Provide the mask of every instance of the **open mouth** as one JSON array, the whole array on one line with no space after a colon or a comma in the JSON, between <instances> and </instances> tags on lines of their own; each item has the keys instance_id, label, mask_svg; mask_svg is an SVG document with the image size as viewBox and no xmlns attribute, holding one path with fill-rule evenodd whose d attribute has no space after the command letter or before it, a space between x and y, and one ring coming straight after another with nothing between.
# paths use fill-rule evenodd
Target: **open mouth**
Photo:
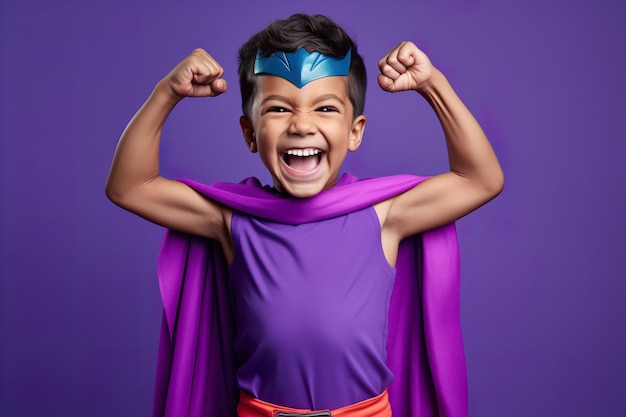
<instances>
[{"instance_id":1,"label":"open mouth","mask_svg":"<svg viewBox=\"0 0 626 417\"><path fill-rule=\"evenodd\" d=\"M314 170L319 166L323 153L320 149L312 148L305 148L303 149L289 149L283 153L283 162L290 168L296 171L303 172L309 172Z\"/></svg>"}]
</instances>

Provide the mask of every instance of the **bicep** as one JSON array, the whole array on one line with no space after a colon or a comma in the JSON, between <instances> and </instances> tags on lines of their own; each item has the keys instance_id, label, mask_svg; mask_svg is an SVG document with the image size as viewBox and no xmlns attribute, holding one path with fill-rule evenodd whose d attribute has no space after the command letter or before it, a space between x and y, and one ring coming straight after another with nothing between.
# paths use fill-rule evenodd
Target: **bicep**
<instances>
[{"instance_id":1,"label":"bicep","mask_svg":"<svg viewBox=\"0 0 626 417\"><path fill-rule=\"evenodd\" d=\"M157 177L150 181L135 187L119 200L114 202L124 208L158 225L183 232L221 240L225 229L225 216L224 207L194 190L186 184L161 177Z\"/></svg>"},{"instance_id":2,"label":"bicep","mask_svg":"<svg viewBox=\"0 0 626 417\"><path fill-rule=\"evenodd\" d=\"M453 222L488 202L495 197L494 193L477 182L453 172L446 172L423 181L413 188L395 197L391 203L385 221L385 226L396 233L400 239Z\"/></svg>"}]
</instances>

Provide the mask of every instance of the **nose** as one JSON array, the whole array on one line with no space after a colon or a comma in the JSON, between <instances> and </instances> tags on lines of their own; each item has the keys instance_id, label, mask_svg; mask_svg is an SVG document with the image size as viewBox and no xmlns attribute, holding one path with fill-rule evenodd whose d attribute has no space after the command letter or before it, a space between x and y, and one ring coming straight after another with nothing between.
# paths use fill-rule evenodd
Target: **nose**
<instances>
[{"instance_id":1,"label":"nose","mask_svg":"<svg viewBox=\"0 0 626 417\"><path fill-rule=\"evenodd\" d=\"M309 112L294 112L291 118L289 128L289 133L295 135L301 136L305 136L310 135L316 133L316 127L313 114L312 116Z\"/></svg>"}]
</instances>

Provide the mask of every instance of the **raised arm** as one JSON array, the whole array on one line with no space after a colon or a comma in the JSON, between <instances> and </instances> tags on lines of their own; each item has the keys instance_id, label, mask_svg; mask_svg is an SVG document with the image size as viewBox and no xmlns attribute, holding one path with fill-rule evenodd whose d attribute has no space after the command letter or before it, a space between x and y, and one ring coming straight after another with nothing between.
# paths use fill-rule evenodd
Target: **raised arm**
<instances>
[{"instance_id":1,"label":"raised arm","mask_svg":"<svg viewBox=\"0 0 626 417\"><path fill-rule=\"evenodd\" d=\"M219 240L223 242L227 234L226 230L225 209L216 203L202 196L180 182L169 180L159 175L159 158L160 138L163 126L168 116L178 102L185 97L217 96L227 89L226 81L222 79L223 71L217 62L203 50L197 49L175 67L164 79L159 82L148 99L134 116L123 133L117 147L106 184L106 194L117 205L146 219L162 226Z\"/></svg>"},{"instance_id":2,"label":"raised arm","mask_svg":"<svg viewBox=\"0 0 626 417\"><path fill-rule=\"evenodd\" d=\"M379 62L380 74L377 78L382 89L390 92L407 91L416 91L424 97L434 110L444 131L449 158L450 171L430 178L412 189L377 208L383 222L383 229L398 239L452 222L481 206L499 194L503 186L503 174L496 156L487 138L479 124L457 95L443 74L433 66L427 56L411 42L403 42L395 48Z\"/></svg>"}]
</instances>

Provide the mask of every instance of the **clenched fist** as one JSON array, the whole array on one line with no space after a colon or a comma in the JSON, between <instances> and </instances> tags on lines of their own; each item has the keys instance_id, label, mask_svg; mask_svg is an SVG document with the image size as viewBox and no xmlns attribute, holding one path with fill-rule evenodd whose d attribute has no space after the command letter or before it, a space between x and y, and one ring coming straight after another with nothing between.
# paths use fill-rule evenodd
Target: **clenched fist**
<instances>
[{"instance_id":1,"label":"clenched fist","mask_svg":"<svg viewBox=\"0 0 626 417\"><path fill-rule=\"evenodd\" d=\"M225 80L221 78L224 72L221 66L204 49L196 49L175 67L162 81L170 87L172 93L176 98L181 99L185 97L196 97L217 96L227 90L227 84Z\"/></svg>"},{"instance_id":2,"label":"clenched fist","mask_svg":"<svg viewBox=\"0 0 626 417\"><path fill-rule=\"evenodd\" d=\"M379 68L381 73L378 76L378 83L383 90L390 92L395 92L411 90L420 91L426 86L431 79L433 72L433 66L427 56L412 42L404 41L390 51L386 56L379 61Z\"/></svg>"}]
</instances>

